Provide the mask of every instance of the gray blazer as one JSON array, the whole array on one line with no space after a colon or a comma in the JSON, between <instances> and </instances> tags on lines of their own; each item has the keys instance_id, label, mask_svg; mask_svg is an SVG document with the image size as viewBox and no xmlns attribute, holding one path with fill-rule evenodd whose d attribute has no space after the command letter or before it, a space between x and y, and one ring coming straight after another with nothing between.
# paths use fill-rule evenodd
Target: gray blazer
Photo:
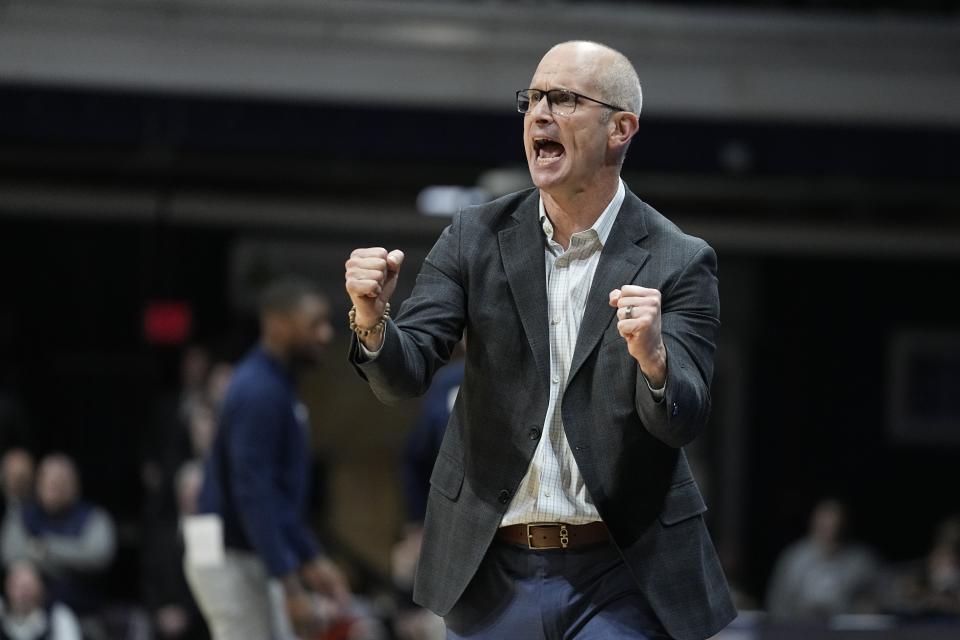
<instances>
[{"instance_id":1,"label":"gray blazer","mask_svg":"<svg viewBox=\"0 0 960 640\"><path fill-rule=\"evenodd\" d=\"M719 320L716 254L703 240L689 236L628 191L599 262L590 291L562 403L565 432L590 495L638 584L669 633L680 640L703 639L725 626L735 615L723 573L701 514L707 510L682 450L705 427L710 409L710 385ZM432 474L422 550L413 599L443 616L451 610L474 575L533 456L548 404L550 371L543 232L538 218L538 192L533 188L460 212L434 245L396 319L388 323L383 347L376 360L364 361L355 338L350 357L377 397L388 403L425 393L435 370L446 362L465 329L468 337L465 376ZM629 282L658 289L662 295L662 333L669 357L665 399L657 404L616 328L615 310L608 305L608 292Z\"/></svg>"}]
</instances>

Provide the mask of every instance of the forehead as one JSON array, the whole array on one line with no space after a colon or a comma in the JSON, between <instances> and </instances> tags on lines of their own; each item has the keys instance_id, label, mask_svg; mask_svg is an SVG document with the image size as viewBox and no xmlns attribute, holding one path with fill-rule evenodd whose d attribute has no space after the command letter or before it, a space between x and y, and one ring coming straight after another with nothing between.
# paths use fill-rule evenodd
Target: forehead
<instances>
[{"instance_id":1,"label":"forehead","mask_svg":"<svg viewBox=\"0 0 960 640\"><path fill-rule=\"evenodd\" d=\"M5 454L1 463L3 467L11 467L18 468L32 465L32 460L26 452L18 450L12 450Z\"/></svg>"},{"instance_id":2,"label":"forehead","mask_svg":"<svg viewBox=\"0 0 960 640\"><path fill-rule=\"evenodd\" d=\"M531 82L532 87L542 89L560 88L589 90L594 88L601 53L593 49L580 46L561 46L553 49L546 54L538 65Z\"/></svg>"},{"instance_id":3,"label":"forehead","mask_svg":"<svg viewBox=\"0 0 960 640\"><path fill-rule=\"evenodd\" d=\"M294 310L295 314L302 317L306 316L311 317L324 316L328 314L328 304L324 298L314 294L307 294L300 299Z\"/></svg>"},{"instance_id":4,"label":"forehead","mask_svg":"<svg viewBox=\"0 0 960 640\"><path fill-rule=\"evenodd\" d=\"M72 480L74 476L74 470L70 465L61 461L52 460L45 463L41 466L40 473L41 480L45 479L58 480L67 479Z\"/></svg>"}]
</instances>

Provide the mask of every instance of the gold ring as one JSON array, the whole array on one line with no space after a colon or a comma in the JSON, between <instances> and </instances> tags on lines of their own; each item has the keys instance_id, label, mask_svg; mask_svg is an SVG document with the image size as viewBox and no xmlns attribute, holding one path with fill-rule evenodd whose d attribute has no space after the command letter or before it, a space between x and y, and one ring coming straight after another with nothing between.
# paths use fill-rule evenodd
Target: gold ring
<instances>
[{"instance_id":1,"label":"gold ring","mask_svg":"<svg viewBox=\"0 0 960 640\"><path fill-rule=\"evenodd\" d=\"M625 317L629 319L632 319L632 312L634 307L632 306L628 306L624 309L626 309L625 313Z\"/></svg>"}]
</instances>

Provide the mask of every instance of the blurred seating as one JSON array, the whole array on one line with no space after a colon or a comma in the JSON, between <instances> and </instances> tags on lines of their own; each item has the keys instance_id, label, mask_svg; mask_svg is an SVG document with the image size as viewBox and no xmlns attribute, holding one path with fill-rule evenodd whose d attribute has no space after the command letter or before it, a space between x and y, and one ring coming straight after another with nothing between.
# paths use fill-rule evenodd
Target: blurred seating
<instances>
[{"instance_id":1,"label":"blurred seating","mask_svg":"<svg viewBox=\"0 0 960 640\"><path fill-rule=\"evenodd\" d=\"M955 515L946 519L938 526L931 546L924 557L892 567L882 590L881 605L883 611L905 619L953 619L960 622L960 515Z\"/></svg>"},{"instance_id":2,"label":"blurred seating","mask_svg":"<svg viewBox=\"0 0 960 640\"><path fill-rule=\"evenodd\" d=\"M64 454L56 453L44 457L39 464L33 499L7 510L3 521L0 553L6 566L24 558L35 564L48 584L51 597L70 606L82 618L88 618L92 626L96 626L96 617L104 605L101 580L114 558L116 550L116 534L113 520L105 509L83 498L78 470L72 459Z\"/></svg>"},{"instance_id":3,"label":"blurred seating","mask_svg":"<svg viewBox=\"0 0 960 640\"><path fill-rule=\"evenodd\" d=\"M825 620L837 614L871 612L875 609L872 599L880 568L877 558L867 547L848 539L848 516L846 506L838 500L828 499L817 504L811 516L808 534L782 552L775 565L766 597L766 607L770 615L777 620L794 621Z\"/></svg>"}]
</instances>

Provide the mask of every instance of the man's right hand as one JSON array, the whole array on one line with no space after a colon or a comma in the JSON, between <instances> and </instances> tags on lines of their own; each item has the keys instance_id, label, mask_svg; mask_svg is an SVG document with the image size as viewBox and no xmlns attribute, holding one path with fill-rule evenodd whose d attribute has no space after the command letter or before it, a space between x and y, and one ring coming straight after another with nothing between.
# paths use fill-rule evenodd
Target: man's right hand
<instances>
[{"instance_id":1,"label":"man's right hand","mask_svg":"<svg viewBox=\"0 0 960 640\"><path fill-rule=\"evenodd\" d=\"M403 251L397 250L388 252L383 247L355 249L345 264L346 278L346 289L356 309L355 322L359 328L369 328L375 326L383 315L386 306L395 291L398 276L404 257ZM364 343L370 349L378 348L382 338L382 335L370 335Z\"/></svg>"},{"instance_id":2,"label":"man's right hand","mask_svg":"<svg viewBox=\"0 0 960 640\"><path fill-rule=\"evenodd\" d=\"M344 610L348 608L351 596L349 584L345 575L335 563L326 557L318 555L302 566L300 570L300 576L308 588L329 598L340 608Z\"/></svg>"},{"instance_id":3,"label":"man's right hand","mask_svg":"<svg viewBox=\"0 0 960 640\"><path fill-rule=\"evenodd\" d=\"M323 630L328 622L321 615L312 596L308 591L301 589L285 589L285 607L292 629L297 636L308 637Z\"/></svg>"}]
</instances>

